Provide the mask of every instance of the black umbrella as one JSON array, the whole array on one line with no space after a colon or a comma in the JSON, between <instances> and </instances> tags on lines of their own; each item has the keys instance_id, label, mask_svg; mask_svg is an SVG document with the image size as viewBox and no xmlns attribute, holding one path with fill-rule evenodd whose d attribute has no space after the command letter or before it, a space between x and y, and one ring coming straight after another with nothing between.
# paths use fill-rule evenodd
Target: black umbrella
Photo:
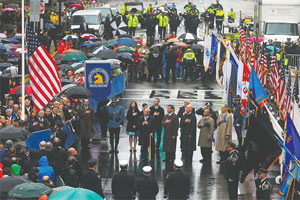
<instances>
[{"instance_id":1,"label":"black umbrella","mask_svg":"<svg viewBox=\"0 0 300 200\"><path fill-rule=\"evenodd\" d=\"M133 62L134 60L131 54L129 53L120 53L118 54L121 60L125 60Z\"/></svg>"},{"instance_id":2,"label":"black umbrella","mask_svg":"<svg viewBox=\"0 0 300 200\"><path fill-rule=\"evenodd\" d=\"M118 54L112 50L110 49L103 49L105 50L101 50L96 54L96 58L97 57L104 59L116 59L118 58Z\"/></svg>"},{"instance_id":3,"label":"black umbrella","mask_svg":"<svg viewBox=\"0 0 300 200\"><path fill-rule=\"evenodd\" d=\"M177 37L177 39L188 40L199 40L199 38L195 35L191 33L185 33L181 34L181 35Z\"/></svg>"},{"instance_id":4,"label":"black umbrella","mask_svg":"<svg viewBox=\"0 0 300 200\"><path fill-rule=\"evenodd\" d=\"M17 185L22 184L28 182L20 177L16 176L9 176L1 179L0 180L0 195L1 199L6 199L8 195L8 193L11 189Z\"/></svg>"},{"instance_id":5,"label":"black umbrella","mask_svg":"<svg viewBox=\"0 0 300 200\"><path fill-rule=\"evenodd\" d=\"M27 130L16 127L12 125L10 125L0 129L0 140L14 140L18 139L25 140L29 133Z\"/></svg>"},{"instance_id":6,"label":"black umbrella","mask_svg":"<svg viewBox=\"0 0 300 200\"><path fill-rule=\"evenodd\" d=\"M128 33L127 32L127 28L128 30L127 24L122 21L120 22L114 21L110 24L113 29L112 33L113 33L114 36L119 35L117 36L124 34Z\"/></svg>"},{"instance_id":7,"label":"black umbrella","mask_svg":"<svg viewBox=\"0 0 300 200\"><path fill-rule=\"evenodd\" d=\"M194 50L199 50L204 49L204 46L199 44L195 44L190 47Z\"/></svg>"},{"instance_id":8,"label":"black umbrella","mask_svg":"<svg viewBox=\"0 0 300 200\"><path fill-rule=\"evenodd\" d=\"M61 64L57 66L59 69L63 69L64 70L72 68L72 66L67 64Z\"/></svg>"},{"instance_id":9,"label":"black umbrella","mask_svg":"<svg viewBox=\"0 0 300 200\"><path fill-rule=\"evenodd\" d=\"M4 62L2 63L0 63L0 68L7 68L13 65L12 63Z\"/></svg>"},{"instance_id":10,"label":"black umbrella","mask_svg":"<svg viewBox=\"0 0 300 200\"><path fill-rule=\"evenodd\" d=\"M92 94L89 89L85 88L86 87L74 86L76 87L72 87L66 90L65 95L72 98L88 98L92 96Z\"/></svg>"},{"instance_id":11,"label":"black umbrella","mask_svg":"<svg viewBox=\"0 0 300 200\"><path fill-rule=\"evenodd\" d=\"M120 38L131 38L133 37L129 34L123 34L118 37Z\"/></svg>"}]
</instances>

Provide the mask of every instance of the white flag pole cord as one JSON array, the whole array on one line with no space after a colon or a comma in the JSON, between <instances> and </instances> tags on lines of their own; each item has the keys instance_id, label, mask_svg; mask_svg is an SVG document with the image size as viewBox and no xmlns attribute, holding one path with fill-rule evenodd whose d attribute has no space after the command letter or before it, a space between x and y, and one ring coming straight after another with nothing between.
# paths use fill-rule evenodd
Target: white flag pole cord
<instances>
[{"instance_id":1,"label":"white flag pole cord","mask_svg":"<svg viewBox=\"0 0 300 200\"><path fill-rule=\"evenodd\" d=\"M22 118L24 121L25 117L25 9L24 0L22 0L22 46L21 50L22 72L22 105Z\"/></svg>"}]
</instances>

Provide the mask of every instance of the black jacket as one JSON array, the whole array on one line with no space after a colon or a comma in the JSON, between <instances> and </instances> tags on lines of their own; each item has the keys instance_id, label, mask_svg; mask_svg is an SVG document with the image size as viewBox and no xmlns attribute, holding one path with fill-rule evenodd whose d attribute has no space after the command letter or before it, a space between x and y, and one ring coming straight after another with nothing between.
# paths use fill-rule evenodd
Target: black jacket
<instances>
[{"instance_id":1,"label":"black jacket","mask_svg":"<svg viewBox=\"0 0 300 200\"><path fill-rule=\"evenodd\" d=\"M83 22L81 25L80 23L79 32L80 33L88 33L89 31L89 27L87 23L86 24L86 31L84 26Z\"/></svg>"},{"instance_id":2,"label":"black jacket","mask_svg":"<svg viewBox=\"0 0 300 200\"><path fill-rule=\"evenodd\" d=\"M56 175L62 175L64 166L65 166L67 158L68 158L68 154L65 149L62 148L58 146L54 146L52 150L53 155L53 159L52 161L54 166L53 167Z\"/></svg>"},{"instance_id":3,"label":"black jacket","mask_svg":"<svg viewBox=\"0 0 300 200\"><path fill-rule=\"evenodd\" d=\"M85 171L82 176L82 186L83 188L91 190L95 192L103 198L105 197L102 189L101 182L101 178L94 170L90 169L89 169Z\"/></svg>"},{"instance_id":4,"label":"black jacket","mask_svg":"<svg viewBox=\"0 0 300 200\"><path fill-rule=\"evenodd\" d=\"M166 59L166 66L169 67L176 67L177 54L176 53L174 50L169 51L168 54L167 52L165 57Z\"/></svg>"},{"instance_id":5,"label":"black jacket","mask_svg":"<svg viewBox=\"0 0 300 200\"><path fill-rule=\"evenodd\" d=\"M177 115L179 118L183 117L185 111L185 107L183 106L181 107L180 107L178 112ZM194 114L195 114L195 110L193 107L192 112Z\"/></svg>"},{"instance_id":6,"label":"black jacket","mask_svg":"<svg viewBox=\"0 0 300 200\"><path fill-rule=\"evenodd\" d=\"M79 187L79 175L75 169L73 168L75 167L66 166L63 171L62 177L64 181L65 185L72 187Z\"/></svg>"},{"instance_id":7,"label":"black jacket","mask_svg":"<svg viewBox=\"0 0 300 200\"><path fill-rule=\"evenodd\" d=\"M159 68L161 65L162 59L160 51L156 50L154 50L149 53L147 61L150 68Z\"/></svg>"},{"instance_id":8,"label":"black jacket","mask_svg":"<svg viewBox=\"0 0 300 200\"><path fill-rule=\"evenodd\" d=\"M145 122L145 118L144 116L140 116L139 121L139 132L140 130L139 137L139 143L141 146L146 145L148 145L149 137L150 133L154 133L154 126L155 120L152 116L148 116L148 120L147 118L148 124L143 125L144 120Z\"/></svg>"},{"instance_id":9,"label":"black jacket","mask_svg":"<svg viewBox=\"0 0 300 200\"><path fill-rule=\"evenodd\" d=\"M164 192L165 196L168 196L170 200L171 199L188 199L190 191L190 180L189 176L182 171L181 170L177 170L173 172L172 172L167 176L165 184Z\"/></svg>"},{"instance_id":10,"label":"black jacket","mask_svg":"<svg viewBox=\"0 0 300 200\"><path fill-rule=\"evenodd\" d=\"M138 129L138 124L139 118L141 115L140 111L137 109L133 111L132 109L129 109L127 113L126 118L128 120L127 124L126 131L131 132L136 132ZM133 116L133 113L137 113L137 115ZM137 128L133 128L134 124L136 127Z\"/></svg>"},{"instance_id":11,"label":"black jacket","mask_svg":"<svg viewBox=\"0 0 300 200\"><path fill-rule=\"evenodd\" d=\"M112 192L114 199L134 199L136 195L136 188L134 175L131 174L126 171L122 170L121 171L113 176L112 181Z\"/></svg>"},{"instance_id":12,"label":"black jacket","mask_svg":"<svg viewBox=\"0 0 300 200\"><path fill-rule=\"evenodd\" d=\"M157 110L154 105L150 107L150 115L154 117L154 122L155 130L163 128L162 127L162 125L161 125L163 117L164 117L165 113L164 114L164 109L160 106L158 106ZM154 116L154 112L159 112L159 115L158 116Z\"/></svg>"},{"instance_id":13,"label":"black jacket","mask_svg":"<svg viewBox=\"0 0 300 200\"><path fill-rule=\"evenodd\" d=\"M145 176L138 179L137 180L137 191L139 194L139 199L142 200L152 200L156 199L156 195L157 195L159 191L158 184L156 180L150 177L146 176Z\"/></svg>"}]
</instances>

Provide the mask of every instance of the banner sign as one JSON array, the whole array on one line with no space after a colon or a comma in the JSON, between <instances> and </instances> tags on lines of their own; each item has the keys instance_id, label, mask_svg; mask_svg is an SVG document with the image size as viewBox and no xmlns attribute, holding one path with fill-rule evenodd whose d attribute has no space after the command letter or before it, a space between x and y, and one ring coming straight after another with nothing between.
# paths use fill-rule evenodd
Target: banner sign
<instances>
[{"instance_id":1,"label":"banner sign","mask_svg":"<svg viewBox=\"0 0 300 200\"><path fill-rule=\"evenodd\" d=\"M108 63L102 63L95 61L86 61L85 64L85 73L86 87L90 90L92 94L92 98L96 100L96 101L100 101L104 99L111 94L111 65Z\"/></svg>"}]
</instances>

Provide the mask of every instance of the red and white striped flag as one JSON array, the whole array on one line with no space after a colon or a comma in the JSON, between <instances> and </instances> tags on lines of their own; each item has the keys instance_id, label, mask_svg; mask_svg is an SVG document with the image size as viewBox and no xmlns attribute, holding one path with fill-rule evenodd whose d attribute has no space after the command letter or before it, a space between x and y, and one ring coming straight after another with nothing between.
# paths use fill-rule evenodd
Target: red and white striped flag
<instances>
[{"instance_id":1,"label":"red and white striped flag","mask_svg":"<svg viewBox=\"0 0 300 200\"><path fill-rule=\"evenodd\" d=\"M239 43L240 43L239 45L240 57L244 57L245 56L244 53L245 55L246 46L245 42L246 38L245 32L241 26L239 29Z\"/></svg>"},{"instance_id":2,"label":"red and white striped flag","mask_svg":"<svg viewBox=\"0 0 300 200\"><path fill-rule=\"evenodd\" d=\"M286 112L290 113L290 112L292 109L293 102L292 101L292 90L291 86L292 88L291 81L291 72L289 72L288 81L287 80L286 91L285 103L286 105Z\"/></svg>"},{"instance_id":3,"label":"red and white striped flag","mask_svg":"<svg viewBox=\"0 0 300 200\"><path fill-rule=\"evenodd\" d=\"M28 24L27 29L27 39L28 59L30 78L32 90L33 98L33 103L38 112L45 107L53 98L57 94L61 91L61 83L58 71L56 64L51 56L40 42L35 34L32 30Z\"/></svg>"},{"instance_id":4,"label":"red and white striped flag","mask_svg":"<svg viewBox=\"0 0 300 200\"><path fill-rule=\"evenodd\" d=\"M260 74L260 78L259 76L261 82L263 86L265 86L267 82L267 74L268 72L267 59L265 55L261 55L261 62L259 70Z\"/></svg>"},{"instance_id":5,"label":"red and white striped flag","mask_svg":"<svg viewBox=\"0 0 300 200\"><path fill-rule=\"evenodd\" d=\"M278 70L278 65L277 65L275 56L272 56L270 66L270 86L274 94L276 95L278 80L279 75Z\"/></svg>"},{"instance_id":6,"label":"red and white striped flag","mask_svg":"<svg viewBox=\"0 0 300 200\"><path fill-rule=\"evenodd\" d=\"M284 69L282 67L281 69L280 76L278 76L277 92L276 97L278 107L280 111L280 116L284 121L286 114L286 89Z\"/></svg>"}]
</instances>

